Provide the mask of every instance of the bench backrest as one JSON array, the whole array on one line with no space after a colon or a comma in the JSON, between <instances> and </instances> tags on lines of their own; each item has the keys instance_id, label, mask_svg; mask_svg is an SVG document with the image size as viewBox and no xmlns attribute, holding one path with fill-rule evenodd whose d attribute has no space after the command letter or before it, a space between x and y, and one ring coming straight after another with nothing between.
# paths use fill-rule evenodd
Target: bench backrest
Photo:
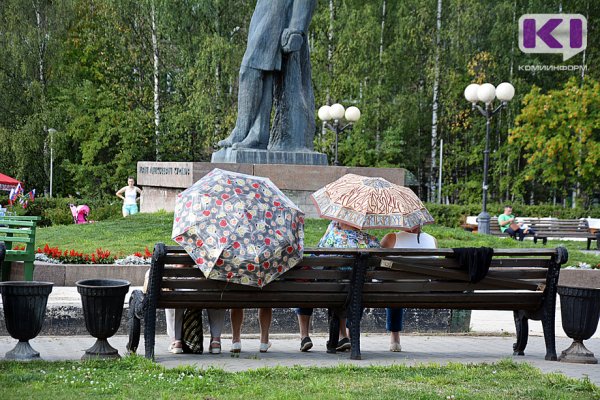
<instances>
[{"instance_id":1,"label":"bench backrest","mask_svg":"<svg viewBox=\"0 0 600 400\"><path fill-rule=\"evenodd\" d=\"M41 217L33 216L2 216L0 219L0 242L4 242L6 247L6 252L5 261L33 261L35 258L35 238L36 226Z\"/></svg>"},{"instance_id":2,"label":"bench backrest","mask_svg":"<svg viewBox=\"0 0 600 400\"><path fill-rule=\"evenodd\" d=\"M540 306L549 280L553 280L555 286L561 262L566 262L566 251L555 249L497 249L486 277L478 283L470 283L467 271L461 269L451 249L305 249L305 256L301 263L262 289L207 279L198 268L179 268L175 264L192 267L195 263L181 248L156 245L152 269L162 268L157 306L161 308L165 307L184 308L192 306L212 308L299 307L341 307L346 304L352 272L341 268L353 265L360 258L368 265L363 293L363 304L367 307L408 306L423 308L441 308L439 304L447 304L449 308L464 308L468 309L489 308L489 304L494 304L499 309L536 309Z\"/></svg>"}]
</instances>

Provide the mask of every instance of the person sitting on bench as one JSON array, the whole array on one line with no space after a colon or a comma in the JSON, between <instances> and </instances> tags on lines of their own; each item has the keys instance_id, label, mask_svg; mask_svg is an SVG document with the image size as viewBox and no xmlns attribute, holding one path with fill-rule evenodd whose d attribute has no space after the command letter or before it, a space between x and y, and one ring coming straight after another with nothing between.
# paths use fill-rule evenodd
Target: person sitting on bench
<instances>
[{"instance_id":1,"label":"person sitting on bench","mask_svg":"<svg viewBox=\"0 0 600 400\"><path fill-rule=\"evenodd\" d=\"M504 212L498 217L498 221L500 228L503 233L507 233L511 237L515 239L518 237L518 241L523 241L525 236L528 234L535 235L535 231L527 225L520 222L516 222L515 217L512 212L512 206L506 205L504 208Z\"/></svg>"}]
</instances>

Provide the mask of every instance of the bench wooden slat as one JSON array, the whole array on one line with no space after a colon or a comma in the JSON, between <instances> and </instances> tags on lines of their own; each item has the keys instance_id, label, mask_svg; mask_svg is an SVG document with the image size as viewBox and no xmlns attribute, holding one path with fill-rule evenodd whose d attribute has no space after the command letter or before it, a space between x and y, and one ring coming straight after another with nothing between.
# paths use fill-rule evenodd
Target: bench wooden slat
<instances>
[{"instance_id":1,"label":"bench wooden slat","mask_svg":"<svg viewBox=\"0 0 600 400\"><path fill-rule=\"evenodd\" d=\"M0 219L0 225L10 226L31 227L36 227L36 222L34 221L28 221L10 220L6 220Z\"/></svg>"},{"instance_id":2,"label":"bench wooden slat","mask_svg":"<svg viewBox=\"0 0 600 400\"><path fill-rule=\"evenodd\" d=\"M0 227L0 233L13 234L19 234L30 235L34 232L30 229L20 229L4 228Z\"/></svg>"},{"instance_id":3,"label":"bench wooden slat","mask_svg":"<svg viewBox=\"0 0 600 400\"><path fill-rule=\"evenodd\" d=\"M272 282L261 289L243 285L231 284L228 286L226 282L202 279L186 281L176 280L163 280L162 287L176 289L192 289L201 290L206 292L210 291L217 292L212 295L218 295L222 292L232 291L241 292L251 292L262 297L262 293L271 292L278 292L282 291L291 292L346 292L349 288L349 280L347 283L329 282L314 282L308 283L286 281L280 282L281 281ZM237 286L232 290L231 285Z\"/></svg>"},{"instance_id":4,"label":"bench wooden slat","mask_svg":"<svg viewBox=\"0 0 600 400\"><path fill-rule=\"evenodd\" d=\"M347 249L325 248L304 248L305 255L312 254L320 255L339 254L356 256L361 253L383 257L390 255L415 256L423 255L432 256L453 256L453 249L378 249L374 248L370 249ZM526 249L518 248L512 248L508 249L494 249L495 256L521 256L525 257L548 256L558 255L556 249L552 248L546 249L542 248ZM167 246L167 257L171 257L170 253L177 254L185 254L185 250L178 246Z\"/></svg>"},{"instance_id":5,"label":"bench wooden slat","mask_svg":"<svg viewBox=\"0 0 600 400\"><path fill-rule=\"evenodd\" d=\"M29 243L34 243L34 239L30 237L18 236L0 236L0 241L7 242Z\"/></svg>"}]
</instances>

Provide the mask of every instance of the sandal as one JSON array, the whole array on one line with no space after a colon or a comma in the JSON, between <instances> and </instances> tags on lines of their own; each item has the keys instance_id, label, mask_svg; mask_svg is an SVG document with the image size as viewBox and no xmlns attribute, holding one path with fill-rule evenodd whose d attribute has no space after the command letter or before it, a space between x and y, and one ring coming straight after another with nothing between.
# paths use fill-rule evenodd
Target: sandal
<instances>
[{"instance_id":1,"label":"sandal","mask_svg":"<svg viewBox=\"0 0 600 400\"><path fill-rule=\"evenodd\" d=\"M230 352L235 353L240 353L241 351L241 342L232 342L232 346L231 347Z\"/></svg>"},{"instance_id":2,"label":"sandal","mask_svg":"<svg viewBox=\"0 0 600 400\"><path fill-rule=\"evenodd\" d=\"M221 352L221 342L217 340L212 340L209 347L209 353L212 354L220 354Z\"/></svg>"},{"instance_id":3,"label":"sandal","mask_svg":"<svg viewBox=\"0 0 600 400\"><path fill-rule=\"evenodd\" d=\"M265 343L260 342L259 351L262 353L266 353L271 346L272 345L271 342Z\"/></svg>"},{"instance_id":4,"label":"sandal","mask_svg":"<svg viewBox=\"0 0 600 400\"><path fill-rule=\"evenodd\" d=\"M392 342L391 341L389 350L392 352L401 352L401 346L399 342Z\"/></svg>"},{"instance_id":5,"label":"sandal","mask_svg":"<svg viewBox=\"0 0 600 400\"><path fill-rule=\"evenodd\" d=\"M177 340L171 343L168 349L168 351L174 354L181 354L183 353L183 349L182 342Z\"/></svg>"}]
</instances>

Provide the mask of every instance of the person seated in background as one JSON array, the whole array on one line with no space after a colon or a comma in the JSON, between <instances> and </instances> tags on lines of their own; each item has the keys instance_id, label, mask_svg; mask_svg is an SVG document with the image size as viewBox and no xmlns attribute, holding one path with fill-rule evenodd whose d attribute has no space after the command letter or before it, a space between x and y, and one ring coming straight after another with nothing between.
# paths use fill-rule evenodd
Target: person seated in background
<instances>
[{"instance_id":1,"label":"person seated in background","mask_svg":"<svg viewBox=\"0 0 600 400\"><path fill-rule=\"evenodd\" d=\"M535 235L535 231L527 225L520 222L516 222L515 216L513 214L512 206L506 205L504 208L504 212L498 218L498 223L502 232L507 234L511 237L523 241L525 236L528 234Z\"/></svg>"}]
</instances>

